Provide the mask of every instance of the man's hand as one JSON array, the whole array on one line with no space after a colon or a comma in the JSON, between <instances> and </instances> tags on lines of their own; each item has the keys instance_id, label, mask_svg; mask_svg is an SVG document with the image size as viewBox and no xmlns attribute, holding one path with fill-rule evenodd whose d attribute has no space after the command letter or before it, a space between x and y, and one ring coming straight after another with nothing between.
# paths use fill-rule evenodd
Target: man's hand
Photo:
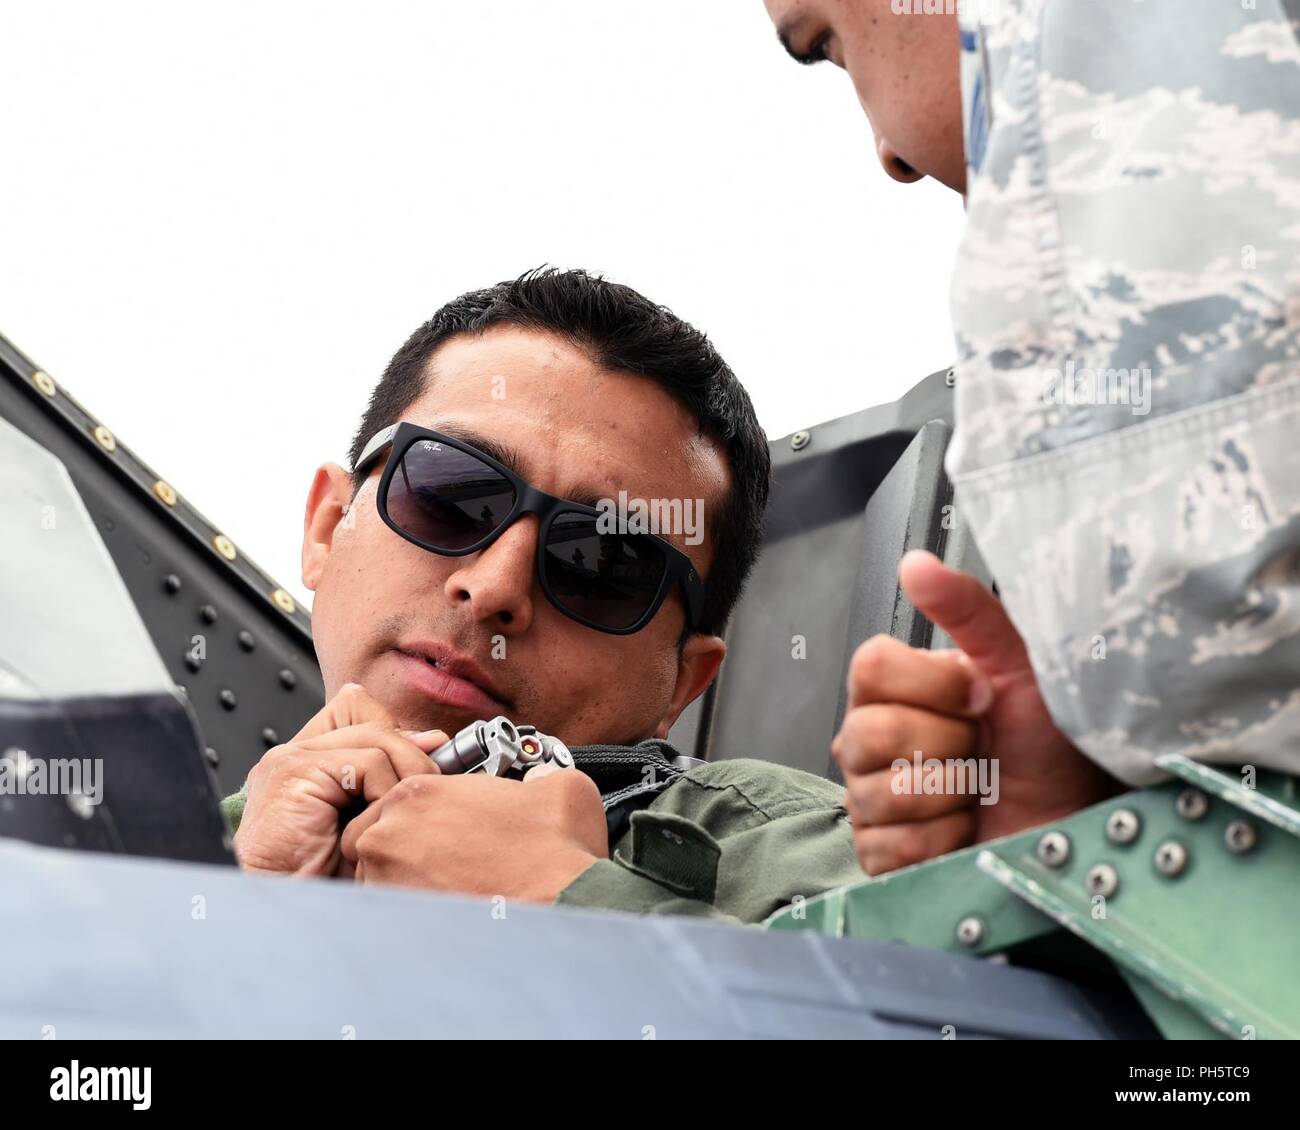
<instances>
[{"instance_id":1,"label":"man's hand","mask_svg":"<svg viewBox=\"0 0 1300 1130\"><path fill-rule=\"evenodd\" d=\"M356 880L548 903L593 863L608 856L607 825L600 793L592 780L576 769L555 770L538 766L521 781L478 774L415 777L400 782L346 826L341 847L346 858L354 864Z\"/></svg>"},{"instance_id":2,"label":"man's hand","mask_svg":"<svg viewBox=\"0 0 1300 1130\"><path fill-rule=\"evenodd\" d=\"M311 875L350 875L340 850L340 812L360 800L377 802L402 780L437 775L439 770L427 755L448 739L440 730L417 734L399 731L389 713L358 684L347 684L287 743L270 749L248 775L248 799L233 842L241 865L246 870Z\"/></svg>"},{"instance_id":3,"label":"man's hand","mask_svg":"<svg viewBox=\"0 0 1300 1130\"><path fill-rule=\"evenodd\" d=\"M846 780L846 802L854 827L855 848L863 868L872 876L1055 819L1106 797L1114 783L1055 726L1040 693L1024 644L999 601L974 578L948 568L932 555L915 550L900 563L900 583L914 606L950 635L960 649L936 652L911 648L887 636L877 636L858 647L849 671L849 703L844 722L831 747ZM891 786L895 758L912 762L915 750L928 759L998 758L998 803L981 806L976 795L923 795L918 781L900 796Z\"/></svg>"}]
</instances>

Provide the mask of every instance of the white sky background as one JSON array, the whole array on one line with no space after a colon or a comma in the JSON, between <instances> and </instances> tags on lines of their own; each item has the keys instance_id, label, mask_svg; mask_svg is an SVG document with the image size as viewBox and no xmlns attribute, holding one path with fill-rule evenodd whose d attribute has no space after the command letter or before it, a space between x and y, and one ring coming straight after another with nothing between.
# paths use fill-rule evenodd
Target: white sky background
<instances>
[{"instance_id":1,"label":"white sky background","mask_svg":"<svg viewBox=\"0 0 1300 1130\"><path fill-rule=\"evenodd\" d=\"M891 399L952 358L947 286L962 218L958 197L930 182L905 188L888 180L876 162L869 128L843 71L795 66L779 47L760 0L535 0L164 3L0 0L0 130L7 166L0 183L0 329L301 600L299 558L304 500L316 465L343 458L370 391L392 353L444 300L544 263L586 267L641 290L708 332L748 388L771 437Z\"/></svg>"}]
</instances>

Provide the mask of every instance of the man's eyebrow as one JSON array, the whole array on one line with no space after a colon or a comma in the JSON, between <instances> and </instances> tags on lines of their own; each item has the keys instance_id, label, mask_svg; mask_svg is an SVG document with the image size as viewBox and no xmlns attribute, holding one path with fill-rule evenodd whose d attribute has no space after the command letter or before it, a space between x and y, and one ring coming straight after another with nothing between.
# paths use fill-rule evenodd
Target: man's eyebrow
<instances>
[{"instance_id":1,"label":"man's eyebrow","mask_svg":"<svg viewBox=\"0 0 1300 1130\"><path fill-rule=\"evenodd\" d=\"M522 476L522 460L519 449L511 445L480 434L469 428L452 423L439 422L435 426L437 430L478 450Z\"/></svg>"},{"instance_id":2,"label":"man's eyebrow","mask_svg":"<svg viewBox=\"0 0 1300 1130\"><path fill-rule=\"evenodd\" d=\"M519 448L476 432L464 426L451 423L438 423L435 430L473 447L507 467L522 478L527 478L523 471L523 462ZM598 509L598 502L613 496L586 488L577 488L560 494L563 499Z\"/></svg>"},{"instance_id":3,"label":"man's eyebrow","mask_svg":"<svg viewBox=\"0 0 1300 1130\"><path fill-rule=\"evenodd\" d=\"M782 46L791 58L802 65L813 65L825 61L825 56L820 51L820 43L815 43L810 51L806 53L801 53L795 50L792 44L792 39L794 28L792 24L787 24L778 29L777 35Z\"/></svg>"}]
</instances>

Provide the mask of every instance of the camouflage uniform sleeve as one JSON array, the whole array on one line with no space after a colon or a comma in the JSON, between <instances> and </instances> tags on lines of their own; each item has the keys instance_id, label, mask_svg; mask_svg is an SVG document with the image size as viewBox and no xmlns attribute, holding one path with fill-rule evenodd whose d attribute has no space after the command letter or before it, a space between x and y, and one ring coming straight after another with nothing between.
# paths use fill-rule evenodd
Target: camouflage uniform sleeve
<instances>
[{"instance_id":1,"label":"camouflage uniform sleeve","mask_svg":"<svg viewBox=\"0 0 1300 1130\"><path fill-rule=\"evenodd\" d=\"M557 897L558 905L594 907L644 914L683 914L737 923L758 924L785 906L864 878L856 858L841 785L792 769L746 758L713 763L694 769L661 793L649 807L632 815L630 830L612 847L610 859L596 863Z\"/></svg>"},{"instance_id":2,"label":"camouflage uniform sleeve","mask_svg":"<svg viewBox=\"0 0 1300 1130\"><path fill-rule=\"evenodd\" d=\"M962 17L963 85L968 122L968 221L952 289L958 344L957 433L947 459L959 512L970 525L1030 654L1054 719L1089 754L1130 785L1161 779L1155 759L1163 754L1300 771L1300 344L1300 0L1154 0L1144 3L1001 0Z\"/></svg>"}]
</instances>

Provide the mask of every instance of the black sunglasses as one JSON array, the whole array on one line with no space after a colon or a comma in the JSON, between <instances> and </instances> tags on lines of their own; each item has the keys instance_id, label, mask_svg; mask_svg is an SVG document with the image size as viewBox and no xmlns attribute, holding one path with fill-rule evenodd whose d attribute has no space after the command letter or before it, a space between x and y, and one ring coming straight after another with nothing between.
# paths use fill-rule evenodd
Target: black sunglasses
<instances>
[{"instance_id":1,"label":"black sunglasses","mask_svg":"<svg viewBox=\"0 0 1300 1130\"><path fill-rule=\"evenodd\" d=\"M701 620L707 587L686 555L661 537L646 533L601 532L600 509L553 496L530 485L508 467L475 447L446 435L404 421L381 430L365 446L354 468L354 475L367 471L386 446L390 451L378 486L377 507L384 522L402 537L428 551L445 556L462 556L484 550L523 514L536 514L540 522L536 568L543 593L558 610L587 627L613 634L637 633L652 619L675 582L681 581L688 624L693 629Z\"/></svg>"}]
</instances>

